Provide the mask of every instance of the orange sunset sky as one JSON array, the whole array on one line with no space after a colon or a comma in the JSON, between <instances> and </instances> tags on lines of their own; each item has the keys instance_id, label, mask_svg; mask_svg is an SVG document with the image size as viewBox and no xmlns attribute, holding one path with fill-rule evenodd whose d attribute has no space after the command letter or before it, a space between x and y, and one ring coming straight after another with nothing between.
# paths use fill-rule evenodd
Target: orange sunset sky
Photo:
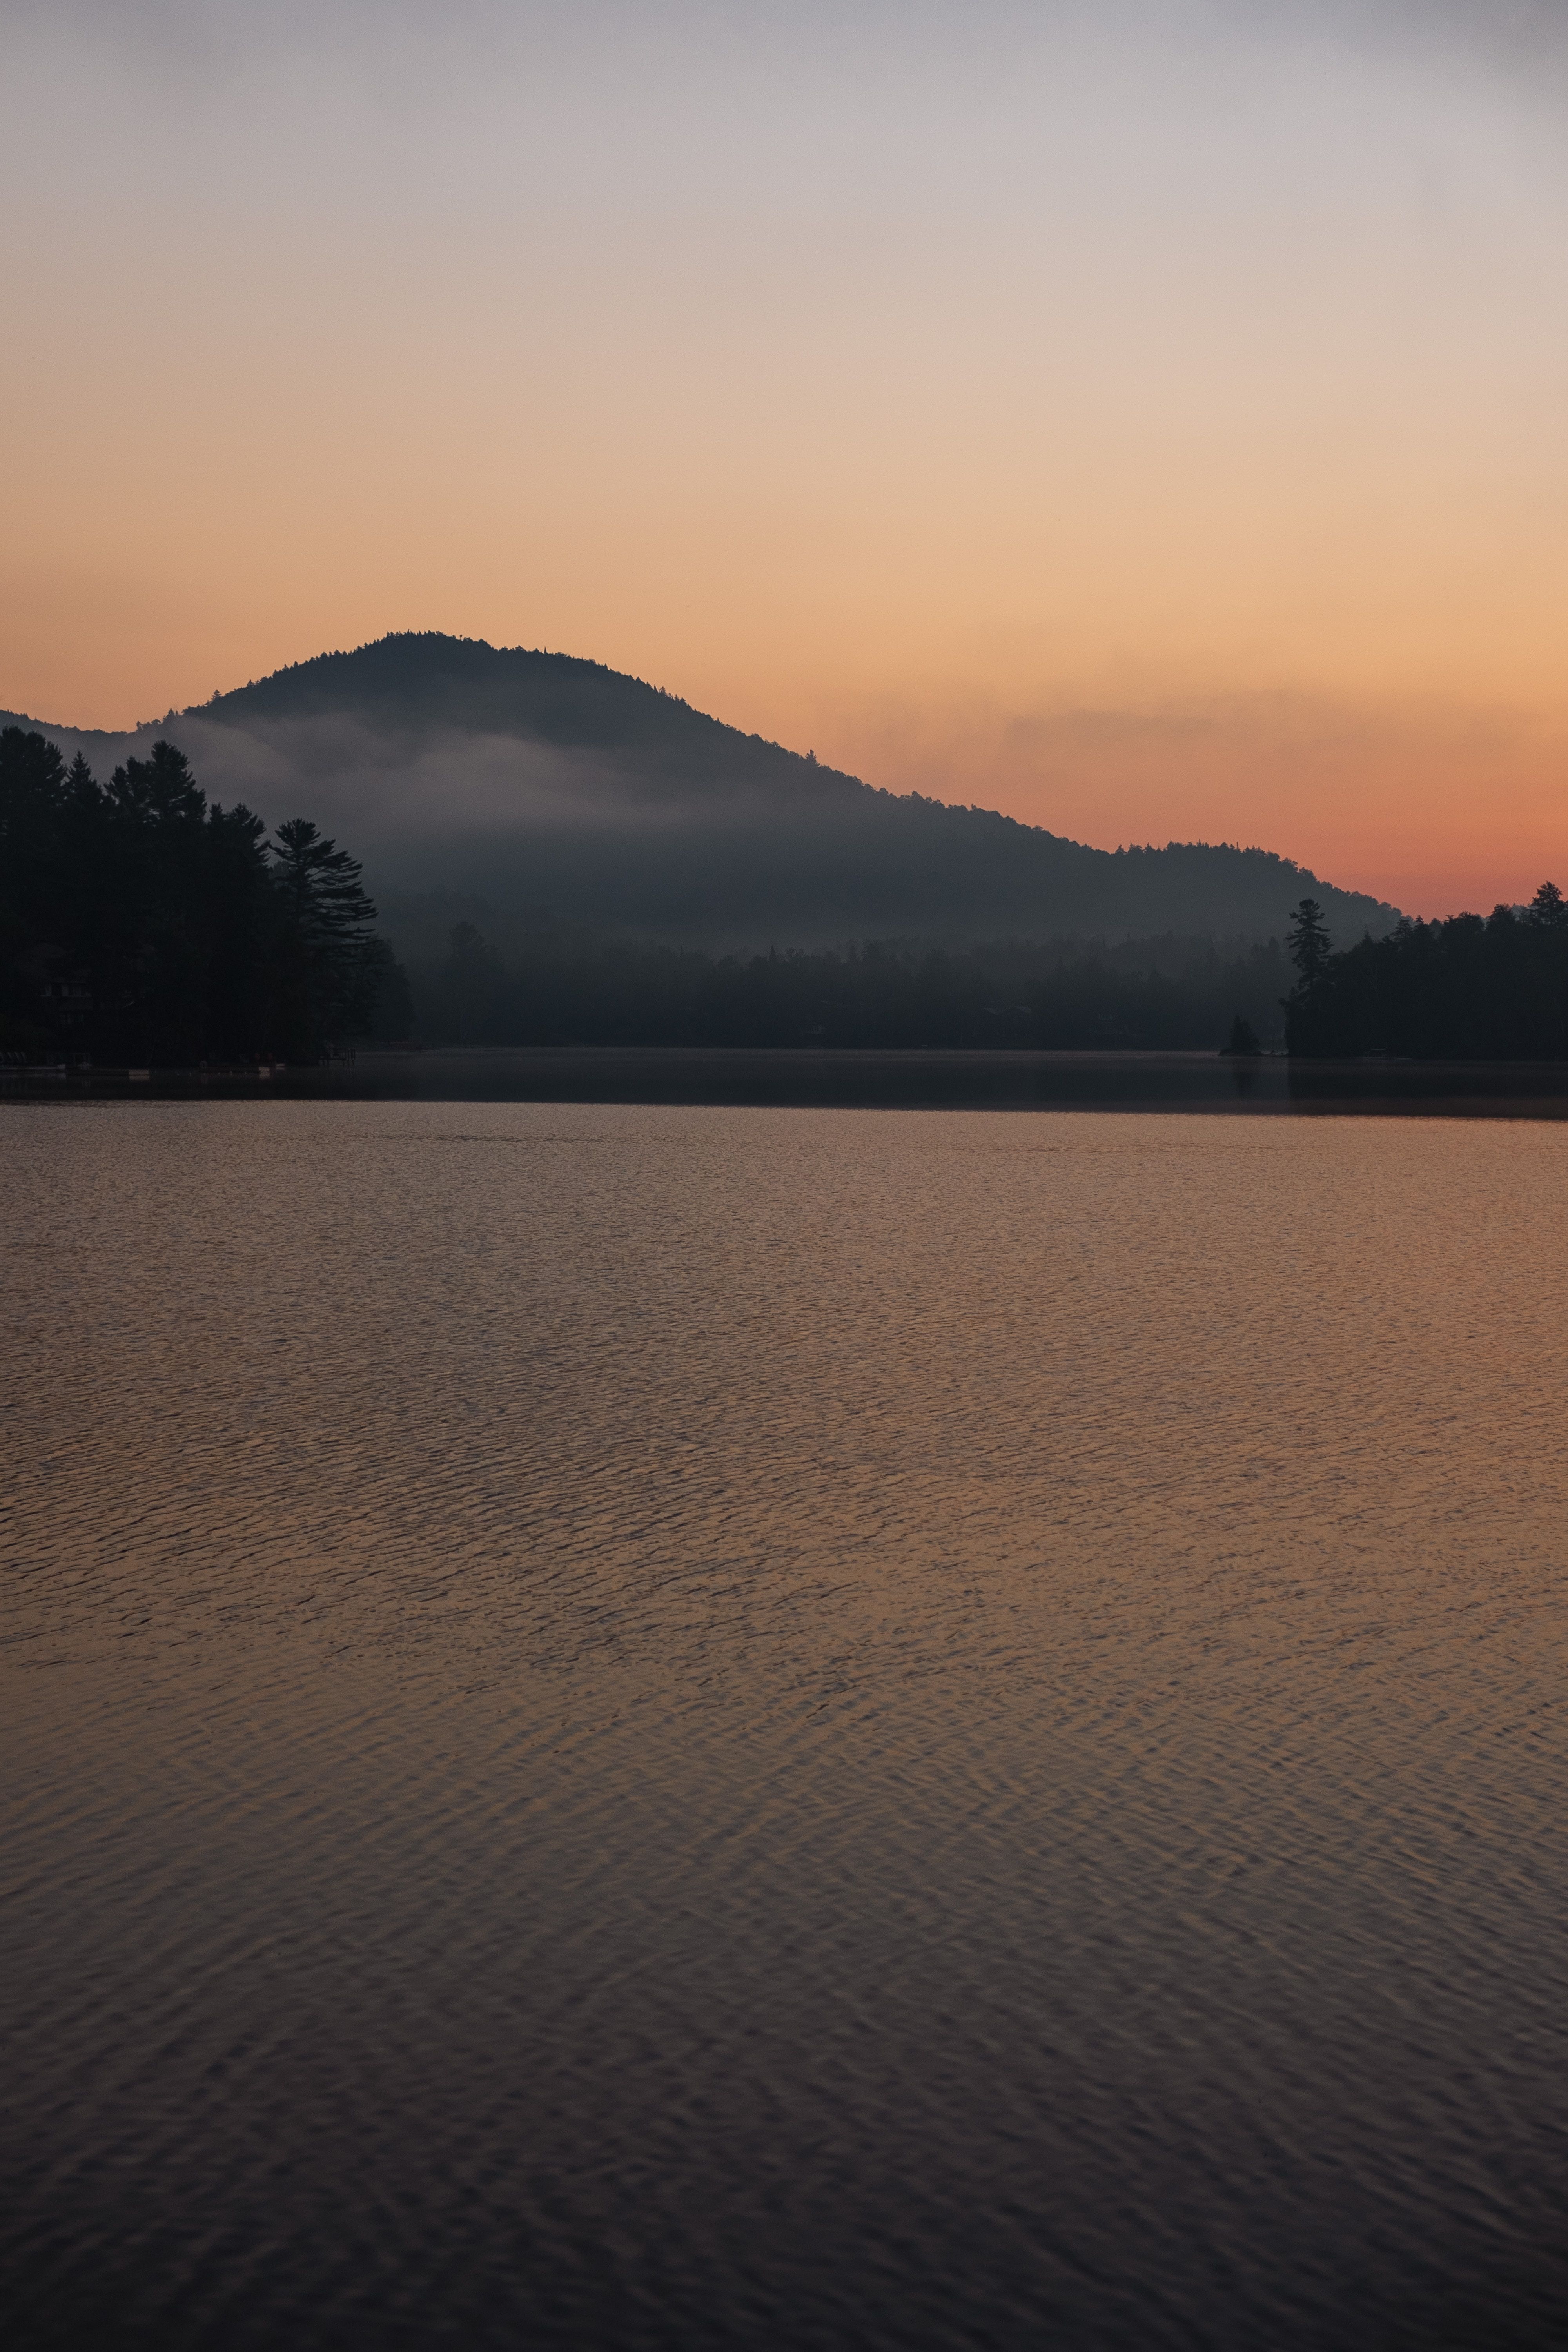
<instances>
[{"instance_id":1,"label":"orange sunset sky","mask_svg":"<svg viewBox=\"0 0 1568 2352\"><path fill-rule=\"evenodd\" d=\"M0 707L67 724L123 727L313 654L400 628L436 628L592 656L880 784L983 803L1095 844L1198 837L1260 843L1425 914L1527 896L1545 873L1568 880L1568 46L1555 5L1188 4L581 5L10 4L3 10L5 530L0 535Z\"/></svg>"}]
</instances>

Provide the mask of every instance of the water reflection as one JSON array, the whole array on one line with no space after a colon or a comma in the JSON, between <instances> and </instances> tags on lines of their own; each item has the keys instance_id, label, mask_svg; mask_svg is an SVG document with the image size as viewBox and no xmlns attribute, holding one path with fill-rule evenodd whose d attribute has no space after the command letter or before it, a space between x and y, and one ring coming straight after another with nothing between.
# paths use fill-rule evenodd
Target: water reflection
<instances>
[{"instance_id":1,"label":"water reflection","mask_svg":"<svg viewBox=\"0 0 1568 2352\"><path fill-rule=\"evenodd\" d=\"M1552 1124L359 1102L7 1108L4 1128L5 1491L0 1876L9 2036L0 2126L0 2242L14 2333L26 2345L465 2347L1339 2347L1560 2342L1568 2318L1563 1692L1568 1663L1564 1131Z\"/></svg>"}]
</instances>

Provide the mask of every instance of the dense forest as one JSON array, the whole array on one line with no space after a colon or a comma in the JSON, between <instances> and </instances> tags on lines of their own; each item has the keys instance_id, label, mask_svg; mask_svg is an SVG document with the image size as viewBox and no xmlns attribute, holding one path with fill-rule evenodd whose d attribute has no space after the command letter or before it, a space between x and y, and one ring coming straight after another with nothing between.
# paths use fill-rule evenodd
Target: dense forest
<instances>
[{"instance_id":1,"label":"dense forest","mask_svg":"<svg viewBox=\"0 0 1568 2352\"><path fill-rule=\"evenodd\" d=\"M1214 1048L1223 1042L1238 1011L1276 1041L1282 1035L1282 999L1291 974L1279 942L1223 957L1205 941L1163 940L1089 950L1078 944L949 947L875 941L862 948L730 956L560 930L524 937L508 955L490 944L472 921L453 926L444 956L408 961L422 1042L468 1045L639 1045L826 1047Z\"/></svg>"},{"instance_id":2,"label":"dense forest","mask_svg":"<svg viewBox=\"0 0 1568 2352\"><path fill-rule=\"evenodd\" d=\"M1568 904L1556 886L1546 881L1524 909L1500 904L1489 918L1468 913L1433 922L1402 919L1391 934L1334 952L1320 905L1304 898L1291 924L1289 951L1298 977L1287 1003L1287 1043L1292 1055L1345 1057L1371 1055L1492 1060L1568 1060Z\"/></svg>"},{"instance_id":3,"label":"dense forest","mask_svg":"<svg viewBox=\"0 0 1568 2352\"><path fill-rule=\"evenodd\" d=\"M1548 881L1528 907L1430 922L1403 919L1393 932L1335 951L1321 903L1304 898L1279 941L1226 955L1206 941L1167 939L1087 948L1082 942L988 944L959 948L890 942L854 949L723 957L635 941L543 931L502 955L470 920L452 927L445 956L409 960L421 1037L432 1043L541 1045L584 1044L857 1047L1209 1048L1247 1055L1283 1044L1293 1056L1568 1060L1568 901Z\"/></svg>"},{"instance_id":4,"label":"dense forest","mask_svg":"<svg viewBox=\"0 0 1568 2352\"><path fill-rule=\"evenodd\" d=\"M209 804L180 750L160 740L147 760L129 759L101 785L79 753L70 765L39 733L0 730L0 1051L34 1056L46 1053L132 1065L322 1060L352 1037L409 1025L406 986L387 946L372 929L376 911L361 883L359 864L303 818L281 824L273 836L247 807Z\"/></svg>"}]
</instances>

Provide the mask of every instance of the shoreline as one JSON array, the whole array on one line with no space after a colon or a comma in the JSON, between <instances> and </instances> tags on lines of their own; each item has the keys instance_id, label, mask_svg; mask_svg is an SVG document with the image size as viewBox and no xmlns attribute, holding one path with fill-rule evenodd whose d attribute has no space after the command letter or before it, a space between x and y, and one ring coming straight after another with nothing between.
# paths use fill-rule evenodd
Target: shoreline
<instances>
[{"instance_id":1,"label":"shoreline","mask_svg":"<svg viewBox=\"0 0 1568 2352\"><path fill-rule=\"evenodd\" d=\"M725 1107L1168 1111L1228 1115L1380 1115L1568 1118L1568 1063L1345 1062L1230 1057L1215 1052L997 1048L847 1048L605 1045L363 1050L353 1063L225 1070L15 1067L0 1070L0 1101L339 1100L590 1102Z\"/></svg>"}]
</instances>

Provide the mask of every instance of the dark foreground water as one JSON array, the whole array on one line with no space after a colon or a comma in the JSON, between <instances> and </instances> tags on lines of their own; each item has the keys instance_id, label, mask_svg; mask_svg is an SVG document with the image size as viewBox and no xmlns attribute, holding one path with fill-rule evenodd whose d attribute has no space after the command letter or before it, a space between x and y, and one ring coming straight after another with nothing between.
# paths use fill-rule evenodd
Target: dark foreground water
<instances>
[{"instance_id":1,"label":"dark foreground water","mask_svg":"<svg viewBox=\"0 0 1568 2352\"><path fill-rule=\"evenodd\" d=\"M4 1546L0 2233L7 2345L111 2347L1556 2347L1568 2340L1568 1129L1544 1123L279 1101L5 1108L0 1118Z\"/></svg>"}]
</instances>

